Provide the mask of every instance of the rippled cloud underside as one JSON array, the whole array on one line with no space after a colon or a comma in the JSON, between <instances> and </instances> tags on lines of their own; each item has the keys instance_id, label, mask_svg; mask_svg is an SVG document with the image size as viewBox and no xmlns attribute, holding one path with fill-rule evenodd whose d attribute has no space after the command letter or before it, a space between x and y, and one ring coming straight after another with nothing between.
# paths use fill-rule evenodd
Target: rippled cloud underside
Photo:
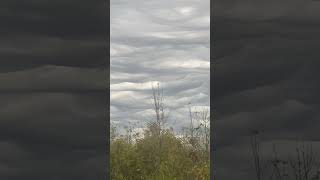
<instances>
[{"instance_id":1,"label":"rippled cloud underside","mask_svg":"<svg viewBox=\"0 0 320 180\"><path fill-rule=\"evenodd\" d=\"M111 94L111 122L120 126L126 125L130 122L147 122L153 119L152 94L152 84L160 83L160 85L164 90L165 102L169 116L168 123L178 130L188 122L188 109L187 107L189 103L196 107L209 107L210 55L210 8L208 0L168 0L158 1L154 0L146 1L138 0L134 1L124 0L111 0L111 42L110 46L111 62L110 70L111 76L111 82L110 86Z\"/></svg>"}]
</instances>

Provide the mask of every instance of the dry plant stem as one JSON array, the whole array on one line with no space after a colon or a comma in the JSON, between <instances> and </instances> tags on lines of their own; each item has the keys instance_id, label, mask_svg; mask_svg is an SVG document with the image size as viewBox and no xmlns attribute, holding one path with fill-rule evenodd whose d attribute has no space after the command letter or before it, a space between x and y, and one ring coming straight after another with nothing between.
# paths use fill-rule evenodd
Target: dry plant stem
<instances>
[{"instance_id":1,"label":"dry plant stem","mask_svg":"<svg viewBox=\"0 0 320 180\"><path fill-rule=\"evenodd\" d=\"M261 165L260 148L260 143L258 141L257 136L258 134L256 133L252 135L251 140L251 148L252 150L254 163L255 169L257 180L262 180L262 169Z\"/></svg>"}]
</instances>

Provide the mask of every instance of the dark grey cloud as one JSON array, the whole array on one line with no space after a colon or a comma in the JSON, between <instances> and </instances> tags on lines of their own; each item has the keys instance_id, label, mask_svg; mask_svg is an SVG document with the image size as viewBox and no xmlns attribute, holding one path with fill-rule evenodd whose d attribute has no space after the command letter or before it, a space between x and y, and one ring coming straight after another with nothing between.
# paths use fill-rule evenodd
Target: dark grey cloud
<instances>
[{"instance_id":1,"label":"dark grey cloud","mask_svg":"<svg viewBox=\"0 0 320 180\"><path fill-rule=\"evenodd\" d=\"M12 93L15 92L25 93L26 92L59 92L84 92L105 93L107 81L106 76L106 71L101 69L83 68L78 68L62 66L55 66L49 65L47 66L42 66L38 68L34 68L30 69L12 72L3 73L0 77L1 82L7 86L0 87L0 92Z\"/></svg>"},{"instance_id":2,"label":"dark grey cloud","mask_svg":"<svg viewBox=\"0 0 320 180\"><path fill-rule=\"evenodd\" d=\"M313 21L319 19L319 11L320 6L319 2L311 0L276 0L265 1L263 0L242 0L244 1L233 0L219 1L221 0L213 2L213 14L217 17L232 18L252 20L266 20L275 18L296 19Z\"/></svg>"},{"instance_id":3,"label":"dark grey cloud","mask_svg":"<svg viewBox=\"0 0 320 180\"><path fill-rule=\"evenodd\" d=\"M1 58L3 59L1 68L0 69L1 72L18 70L42 66L50 64L51 65L61 66L82 67L103 68L106 63L105 62L107 42L102 37L100 40L84 38L81 38L70 40L57 36L42 36L37 34L37 35L26 36L22 35L13 35L8 37L4 37L0 45Z\"/></svg>"},{"instance_id":4,"label":"dark grey cloud","mask_svg":"<svg viewBox=\"0 0 320 180\"><path fill-rule=\"evenodd\" d=\"M107 35L105 26L107 19L106 14L107 16L106 10L108 7L108 2L101 0L94 0L89 3L82 1L75 1L71 0L63 1L62 0L54 1L49 0L45 1L41 1L37 0L25 2L15 1L5 1L1 1L1 10L2 8L1 17L2 23L1 34L21 34L30 35L34 34L48 36L58 36L67 38L67 39L71 38L100 37Z\"/></svg>"},{"instance_id":5,"label":"dark grey cloud","mask_svg":"<svg viewBox=\"0 0 320 180\"><path fill-rule=\"evenodd\" d=\"M108 1L95 0L91 1L54 1L48 0L42 1L38 0L26 1L0 1L0 36L1 40L0 47L0 80L1 84L0 91L0 175L1 179L14 180L30 179L35 180L68 180L105 179L107 174L107 146L108 99L109 70L108 56L109 12Z\"/></svg>"},{"instance_id":6,"label":"dark grey cloud","mask_svg":"<svg viewBox=\"0 0 320 180\"><path fill-rule=\"evenodd\" d=\"M250 130L257 129L263 131L262 139L264 159L270 159L272 144L276 144L283 157L294 150L296 138L303 138L314 145L315 151L319 151L317 145L320 140L318 131L319 125L318 121L320 104L318 78L320 74L318 70L320 54L318 50L320 38L318 34L320 25L316 20L320 19L319 8L320 3L309 1L249 1L216 1L213 13L213 19L211 49L213 58L216 62L215 71L212 78L213 88L213 105L215 109L216 117L215 127L216 133L216 146L215 159L217 179L239 179L243 180L254 179L254 175L250 151Z\"/></svg>"}]
</instances>

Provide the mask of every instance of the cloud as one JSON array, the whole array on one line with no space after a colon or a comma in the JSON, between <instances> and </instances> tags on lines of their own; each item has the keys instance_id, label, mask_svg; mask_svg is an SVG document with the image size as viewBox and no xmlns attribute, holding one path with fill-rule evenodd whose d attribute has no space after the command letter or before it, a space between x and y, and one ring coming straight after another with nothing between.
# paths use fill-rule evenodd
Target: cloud
<instances>
[{"instance_id":1,"label":"cloud","mask_svg":"<svg viewBox=\"0 0 320 180\"><path fill-rule=\"evenodd\" d=\"M110 86L110 90L112 91L116 91L123 90L121 91L130 90L148 90L160 82L156 81L149 81L151 82L136 83L128 82L124 82L116 84L111 84Z\"/></svg>"},{"instance_id":2,"label":"cloud","mask_svg":"<svg viewBox=\"0 0 320 180\"><path fill-rule=\"evenodd\" d=\"M166 109L170 116L169 125L174 126L177 131L187 123L188 111L187 106L190 102L194 105L209 105L209 80L210 60L209 41L210 37L209 32L210 20L209 1L178 0L172 1L153 1L135 1L134 3L130 1L111 1L111 103L115 107L111 110L112 118L119 123L126 124L131 121L138 121L145 122L149 121L153 118L152 103L152 84L159 82L164 91Z\"/></svg>"},{"instance_id":3,"label":"cloud","mask_svg":"<svg viewBox=\"0 0 320 180\"><path fill-rule=\"evenodd\" d=\"M307 143L318 144L320 138L316 131L318 127L319 87L317 81L319 74L317 69L319 56L317 49L319 45L317 32L320 26L315 20L320 17L316 10L320 7L314 3L302 1L282 1L254 2L249 0L239 3L232 1L217 1L214 12L215 16L213 33L214 35L211 47L216 64L212 79L213 85L213 104L215 108L215 139L216 144L215 163L218 179L254 179L254 169L252 165L250 149L250 130L255 129L262 131L262 140L264 157L267 161L272 152L269 145L276 143L278 150L286 154L291 153L297 137L305 139ZM306 9L314 9L307 13ZM297 12L295 16L292 12Z\"/></svg>"},{"instance_id":4,"label":"cloud","mask_svg":"<svg viewBox=\"0 0 320 180\"><path fill-rule=\"evenodd\" d=\"M319 11L320 6L318 2L314 1L294 0L285 0L257 1L251 0L237 1L233 0L221 1L219 0L214 3L213 10L214 14L218 17L231 18L253 20L262 20L278 18L293 19L316 20L319 18Z\"/></svg>"},{"instance_id":5,"label":"cloud","mask_svg":"<svg viewBox=\"0 0 320 180\"><path fill-rule=\"evenodd\" d=\"M65 180L104 179L106 175L106 153L107 149L105 141L106 133L107 107L108 67L106 58L108 46L108 41L105 35L108 30L106 12L107 8L105 1L95 0L89 2L81 1L45 1L32 0L27 3L5 0L0 2L1 25L0 36L2 40L0 44L0 79L1 83L0 92L1 101L0 106L0 175L1 179L16 180L27 179L40 180L44 179L57 180Z\"/></svg>"}]
</instances>

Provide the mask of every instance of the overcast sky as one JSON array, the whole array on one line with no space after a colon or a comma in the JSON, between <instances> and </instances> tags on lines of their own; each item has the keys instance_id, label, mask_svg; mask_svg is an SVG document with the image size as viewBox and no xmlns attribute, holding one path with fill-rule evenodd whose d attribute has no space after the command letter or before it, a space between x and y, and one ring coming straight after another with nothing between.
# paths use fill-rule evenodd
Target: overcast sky
<instances>
[{"instance_id":1,"label":"overcast sky","mask_svg":"<svg viewBox=\"0 0 320 180\"><path fill-rule=\"evenodd\" d=\"M108 83L106 70L108 66L107 57L108 42L106 35L108 31L107 15L108 7L103 0L38 0L22 1L2 0L0 4L0 60L0 160L0 179L7 180L86 180L90 179L99 180L106 179L106 138L107 104L106 88Z\"/></svg>"},{"instance_id":2,"label":"overcast sky","mask_svg":"<svg viewBox=\"0 0 320 180\"><path fill-rule=\"evenodd\" d=\"M286 158L290 154L294 153L297 138L301 138L313 145L315 154L320 155L320 136L319 132L320 124L320 109L319 81L320 55L319 51L320 43L320 2L308 0L242 0L215 0L213 7L213 22L211 49L214 58L217 62L216 71L213 78L214 87L215 127L215 141L217 150L214 154L214 158L217 169L217 179L236 180L249 180L256 179L250 149L250 131L254 129L263 131L261 149L264 162L272 159L272 145L276 144L280 158Z\"/></svg>"},{"instance_id":3,"label":"overcast sky","mask_svg":"<svg viewBox=\"0 0 320 180\"><path fill-rule=\"evenodd\" d=\"M110 86L111 92L111 121L116 124L122 126L134 121L143 122L147 122L154 119L152 108L152 94L151 90L152 84L160 83L160 86L164 88L165 102L169 116L169 125L176 127L178 131L188 120L187 105L190 103L195 106L204 106L208 107L209 103L210 49L210 13L209 0L151 0L147 1L143 0L111 0L111 45L110 49L111 57L111 82Z\"/></svg>"}]
</instances>

